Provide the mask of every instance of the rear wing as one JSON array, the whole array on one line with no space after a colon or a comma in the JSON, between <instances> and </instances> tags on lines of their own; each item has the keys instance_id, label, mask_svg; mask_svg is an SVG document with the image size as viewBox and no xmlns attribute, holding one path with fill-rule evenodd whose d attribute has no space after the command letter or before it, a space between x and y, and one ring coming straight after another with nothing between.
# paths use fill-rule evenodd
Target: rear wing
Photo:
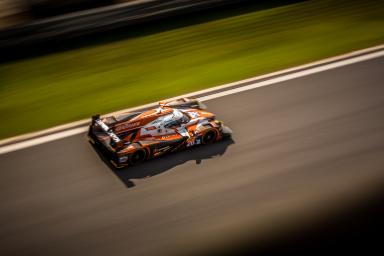
<instances>
[{"instance_id":1,"label":"rear wing","mask_svg":"<svg viewBox=\"0 0 384 256\"><path fill-rule=\"evenodd\" d=\"M168 101L161 101L160 100L159 105L161 108L167 106L175 108L194 108L201 109L203 110L207 108L205 104L204 104L200 101L196 99L187 98L183 97L185 98L181 98L167 102Z\"/></svg>"},{"instance_id":2,"label":"rear wing","mask_svg":"<svg viewBox=\"0 0 384 256\"><path fill-rule=\"evenodd\" d=\"M100 119L100 115L94 115L96 116L92 116L92 126L99 126L111 139L117 147L119 147L123 145L123 141L113 132L111 128L107 125Z\"/></svg>"}]
</instances>

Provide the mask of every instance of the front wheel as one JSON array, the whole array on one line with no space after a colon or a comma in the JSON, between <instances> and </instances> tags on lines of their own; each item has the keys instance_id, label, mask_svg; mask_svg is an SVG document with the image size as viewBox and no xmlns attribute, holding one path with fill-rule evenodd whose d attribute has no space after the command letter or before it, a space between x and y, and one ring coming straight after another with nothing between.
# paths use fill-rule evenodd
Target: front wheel
<instances>
[{"instance_id":1,"label":"front wheel","mask_svg":"<svg viewBox=\"0 0 384 256\"><path fill-rule=\"evenodd\" d=\"M217 136L217 132L215 130L211 129L207 131L206 131L202 137L202 144L209 144L214 142L215 141L216 141Z\"/></svg>"}]
</instances>

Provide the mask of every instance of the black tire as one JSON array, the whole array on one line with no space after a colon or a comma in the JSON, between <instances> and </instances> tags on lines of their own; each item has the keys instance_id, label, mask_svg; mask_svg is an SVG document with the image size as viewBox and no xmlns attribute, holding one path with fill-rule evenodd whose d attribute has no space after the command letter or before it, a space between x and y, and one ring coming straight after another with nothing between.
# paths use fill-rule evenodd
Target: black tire
<instances>
[{"instance_id":1,"label":"black tire","mask_svg":"<svg viewBox=\"0 0 384 256\"><path fill-rule=\"evenodd\" d=\"M216 141L217 136L217 132L215 130L211 129L207 131L206 131L202 137L202 144L210 144Z\"/></svg>"},{"instance_id":2,"label":"black tire","mask_svg":"<svg viewBox=\"0 0 384 256\"><path fill-rule=\"evenodd\" d=\"M139 164L145 161L146 155L146 153L144 149L139 149L130 155L129 160L129 161L132 166L135 165Z\"/></svg>"}]
</instances>

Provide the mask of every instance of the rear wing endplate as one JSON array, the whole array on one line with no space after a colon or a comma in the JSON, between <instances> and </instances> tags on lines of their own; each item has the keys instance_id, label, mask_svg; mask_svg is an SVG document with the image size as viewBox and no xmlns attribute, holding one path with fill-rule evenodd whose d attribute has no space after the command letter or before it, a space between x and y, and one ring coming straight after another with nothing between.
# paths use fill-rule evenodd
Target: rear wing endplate
<instances>
[{"instance_id":1,"label":"rear wing endplate","mask_svg":"<svg viewBox=\"0 0 384 256\"><path fill-rule=\"evenodd\" d=\"M113 141L116 145L119 145L123 143L123 141L113 132L111 128L107 125L100 119L100 115L94 115L96 116L92 116L92 125L98 125Z\"/></svg>"}]
</instances>

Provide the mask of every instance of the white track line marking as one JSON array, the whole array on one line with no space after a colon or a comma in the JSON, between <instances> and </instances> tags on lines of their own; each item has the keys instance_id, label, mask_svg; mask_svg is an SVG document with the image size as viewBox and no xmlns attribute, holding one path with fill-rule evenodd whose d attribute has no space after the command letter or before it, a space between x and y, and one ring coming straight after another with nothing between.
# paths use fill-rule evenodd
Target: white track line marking
<instances>
[{"instance_id":1,"label":"white track line marking","mask_svg":"<svg viewBox=\"0 0 384 256\"><path fill-rule=\"evenodd\" d=\"M384 50L359 56L312 68L285 75L260 82L256 82L251 84L205 96L197 99L203 101L207 101L213 99L254 89L290 80L301 77L352 64L380 57L384 56ZM83 133L88 130L86 125L81 127L63 131L59 131L55 133L36 138L31 139L0 147L0 155L37 145ZM256 80L256 78L252 78L246 80L212 88L172 98L170 100L182 97L188 97L215 90L233 86L239 84L249 81ZM42 134L45 132L60 129L70 128L70 126L87 124L90 120L82 120L73 123L60 126L39 132L33 134L36 136L40 133ZM157 103L151 103L141 106L124 110L124 111L134 111L142 108L155 106ZM287 72L300 68L293 68L258 77L257 80L283 72ZM0 141L4 144L7 143L16 138L20 140L24 135ZM319 62L301 66L301 68L310 65L315 65ZM336 58L331 58L327 61L334 61ZM341 58L345 58L345 55L338 57ZM119 113L120 111L111 114Z\"/></svg>"},{"instance_id":2,"label":"white track line marking","mask_svg":"<svg viewBox=\"0 0 384 256\"><path fill-rule=\"evenodd\" d=\"M343 60L333 63L322 66L309 69L290 74L264 81L244 86L229 90L210 95L199 98L200 101L205 101L225 96L245 91L257 88L274 84L297 78L306 76L317 73L356 63L384 56L384 51L379 51L381 52L377 52L369 54L356 57L351 59Z\"/></svg>"}]
</instances>

